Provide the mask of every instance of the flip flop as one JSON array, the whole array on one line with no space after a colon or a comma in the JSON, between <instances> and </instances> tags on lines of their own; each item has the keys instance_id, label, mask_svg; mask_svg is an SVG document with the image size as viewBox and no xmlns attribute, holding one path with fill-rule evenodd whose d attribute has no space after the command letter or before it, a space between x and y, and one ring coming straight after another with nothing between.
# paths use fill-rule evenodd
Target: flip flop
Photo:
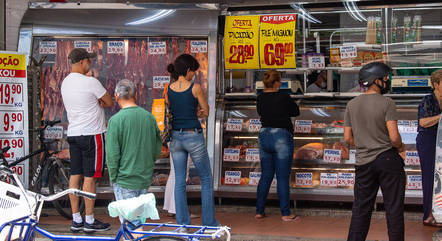
<instances>
[{"instance_id":1,"label":"flip flop","mask_svg":"<svg viewBox=\"0 0 442 241\"><path fill-rule=\"evenodd\" d=\"M438 227L442 227L442 223L437 223L435 219L433 218L431 218L430 221L427 222L423 221L423 225L426 226Z\"/></svg>"},{"instance_id":2,"label":"flip flop","mask_svg":"<svg viewBox=\"0 0 442 241\"><path fill-rule=\"evenodd\" d=\"M295 221L299 219L299 216L295 215L293 216L285 216L281 217L282 221L286 222L290 222Z\"/></svg>"},{"instance_id":3,"label":"flip flop","mask_svg":"<svg viewBox=\"0 0 442 241\"><path fill-rule=\"evenodd\" d=\"M256 214L254 218L257 219L263 219L265 216L265 214Z\"/></svg>"}]
</instances>

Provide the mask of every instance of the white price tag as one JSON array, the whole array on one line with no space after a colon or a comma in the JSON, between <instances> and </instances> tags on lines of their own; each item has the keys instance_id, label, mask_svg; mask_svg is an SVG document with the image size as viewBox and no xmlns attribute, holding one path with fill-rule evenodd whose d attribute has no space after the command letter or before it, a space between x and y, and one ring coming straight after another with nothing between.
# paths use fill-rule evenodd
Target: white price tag
<instances>
[{"instance_id":1,"label":"white price tag","mask_svg":"<svg viewBox=\"0 0 442 241\"><path fill-rule=\"evenodd\" d=\"M354 180L355 174L353 173L338 173L338 186L341 187L353 187L355 182Z\"/></svg>"},{"instance_id":2,"label":"white price tag","mask_svg":"<svg viewBox=\"0 0 442 241\"><path fill-rule=\"evenodd\" d=\"M24 182L24 172L25 168L23 164L18 164L15 166L11 167L14 173L18 175L19 179L23 182ZM9 183L10 185L12 182L10 176L5 176L5 182Z\"/></svg>"},{"instance_id":3,"label":"white price tag","mask_svg":"<svg viewBox=\"0 0 442 241\"><path fill-rule=\"evenodd\" d=\"M92 45L91 41L86 41L80 40L82 41L74 41L74 47L77 48L82 48L87 50L87 52L92 53Z\"/></svg>"},{"instance_id":4,"label":"white price tag","mask_svg":"<svg viewBox=\"0 0 442 241\"><path fill-rule=\"evenodd\" d=\"M17 107L23 107L24 98L23 95L23 84L19 83L14 83L0 82L0 106Z\"/></svg>"},{"instance_id":5,"label":"white price tag","mask_svg":"<svg viewBox=\"0 0 442 241\"><path fill-rule=\"evenodd\" d=\"M309 68L318 69L325 68L325 59L323 55L314 55L312 56L308 56L308 64Z\"/></svg>"},{"instance_id":6,"label":"white price tag","mask_svg":"<svg viewBox=\"0 0 442 241\"><path fill-rule=\"evenodd\" d=\"M20 137L3 137L0 141L0 148L4 148L4 147L8 146L12 147L5 153L4 152L4 156L7 161L14 161L24 156L24 138Z\"/></svg>"},{"instance_id":7,"label":"white price tag","mask_svg":"<svg viewBox=\"0 0 442 241\"><path fill-rule=\"evenodd\" d=\"M261 176L261 172L250 172L249 175L249 181L248 185L255 186L257 186L259 182Z\"/></svg>"},{"instance_id":8,"label":"white price tag","mask_svg":"<svg viewBox=\"0 0 442 241\"><path fill-rule=\"evenodd\" d=\"M23 111L7 111L3 110L1 111L0 112L0 120L4 120L1 122L0 129L0 134L9 135L19 135L19 136L23 135L24 131L24 121L23 119L24 115Z\"/></svg>"},{"instance_id":9,"label":"white price tag","mask_svg":"<svg viewBox=\"0 0 442 241\"><path fill-rule=\"evenodd\" d=\"M225 148L224 151L223 157L223 161L230 162L238 162L239 160L240 149L230 148Z\"/></svg>"},{"instance_id":10,"label":"white price tag","mask_svg":"<svg viewBox=\"0 0 442 241\"><path fill-rule=\"evenodd\" d=\"M226 131L234 131L238 132L242 131L242 129L243 119L238 119L230 118L227 120Z\"/></svg>"},{"instance_id":11,"label":"white price tag","mask_svg":"<svg viewBox=\"0 0 442 241\"><path fill-rule=\"evenodd\" d=\"M320 186L327 187L337 187L337 174L335 173L321 173L320 178Z\"/></svg>"},{"instance_id":12,"label":"white price tag","mask_svg":"<svg viewBox=\"0 0 442 241\"><path fill-rule=\"evenodd\" d=\"M407 189L414 190L418 190L422 189L422 179L421 175L407 175Z\"/></svg>"},{"instance_id":13,"label":"white price tag","mask_svg":"<svg viewBox=\"0 0 442 241\"><path fill-rule=\"evenodd\" d=\"M311 172L309 173L296 173L295 176L296 182L296 186L312 186L313 184L312 176L313 176Z\"/></svg>"},{"instance_id":14,"label":"white price tag","mask_svg":"<svg viewBox=\"0 0 442 241\"><path fill-rule=\"evenodd\" d=\"M356 46L341 46L340 49L341 58L352 58L357 57L357 51Z\"/></svg>"},{"instance_id":15,"label":"white price tag","mask_svg":"<svg viewBox=\"0 0 442 241\"><path fill-rule=\"evenodd\" d=\"M149 42L149 55L162 55L167 54L167 47L166 42Z\"/></svg>"},{"instance_id":16,"label":"white price tag","mask_svg":"<svg viewBox=\"0 0 442 241\"><path fill-rule=\"evenodd\" d=\"M164 89L165 85L170 83L170 76L153 76L153 88L156 89Z\"/></svg>"},{"instance_id":17,"label":"white price tag","mask_svg":"<svg viewBox=\"0 0 442 241\"><path fill-rule=\"evenodd\" d=\"M246 151L246 161L249 162L259 162L260 160L260 158L259 153L260 153L258 148L247 148Z\"/></svg>"},{"instance_id":18,"label":"white price tag","mask_svg":"<svg viewBox=\"0 0 442 241\"><path fill-rule=\"evenodd\" d=\"M50 127L48 126L45 131L44 134L45 139L62 139L63 135L63 126L56 126Z\"/></svg>"},{"instance_id":19,"label":"white price tag","mask_svg":"<svg viewBox=\"0 0 442 241\"><path fill-rule=\"evenodd\" d=\"M324 149L324 161L328 163L340 163L341 161L341 150L329 149Z\"/></svg>"},{"instance_id":20,"label":"white price tag","mask_svg":"<svg viewBox=\"0 0 442 241\"><path fill-rule=\"evenodd\" d=\"M309 133L311 132L312 120L296 120L294 129L295 133Z\"/></svg>"},{"instance_id":21,"label":"white price tag","mask_svg":"<svg viewBox=\"0 0 442 241\"><path fill-rule=\"evenodd\" d=\"M39 54L56 54L57 52L57 42L55 41L43 41L39 43Z\"/></svg>"},{"instance_id":22,"label":"white price tag","mask_svg":"<svg viewBox=\"0 0 442 241\"><path fill-rule=\"evenodd\" d=\"M249 122L248 131L251 132L259 132L262 126L262 125L259 119L250 119Z\"/></svg>"},{"instance_id":23,"label":"white price tag","mask_svg":"<svg viewBox=\"0 0 442 241\"><path fill-rule=\"evenodd\" d=\"M417 151L406 151L405 154L405 165L414 165L418 166L420 165L420 161L419 156Z\"/></svg>"},{"instance_id":24,"label":"white price tag","mask_svg":"<svg viewBox=\"0 0 442 241\"><path fill-rule=\"evenodd\" d=\"M230 184L239 185L241 180L241 171L225 171L225 178L224 183L226 184Z\"/></svg>"},{"instance_id":25,"label":"white price tag","mask_svg":"<svg viewBox=\"0 0 442 241\"><path fill-rule=\"evenodd\" d=\"M107 53L110 54L124 54L124 41L108 41L107 44Z\"/></svg>"},{"instance_id":26,"label":"white price tag","mask_svg":"<svg viewBox=\"0 0 442 241\"><path fill-rule=\"evenodd\" d=\"M349 152L349 160L351 163L355 163L356 161L356 150L354 149L350 149Z\"/></svg>"},{"instance_id":27,"label":"white price tag","mask_svg":"<svg viewBox=\"0 0 442 241\"><path fill-rule=\"evenodd\" d=\"M417 121L407 120L398 120L397 123L399 132L402 133L417 133L417 127L418 122Z\"/></svg>"},{"instance_id":28,"label":"white price tag","mask_svg":"<svg viewBox=\"0 0 442 241\"><path fill-rule=\"evenodd\" d=\"M191 41L190 43L191 53L206 53L208 51L207 48L207 41Z\"/></svg>"}]
</instances>

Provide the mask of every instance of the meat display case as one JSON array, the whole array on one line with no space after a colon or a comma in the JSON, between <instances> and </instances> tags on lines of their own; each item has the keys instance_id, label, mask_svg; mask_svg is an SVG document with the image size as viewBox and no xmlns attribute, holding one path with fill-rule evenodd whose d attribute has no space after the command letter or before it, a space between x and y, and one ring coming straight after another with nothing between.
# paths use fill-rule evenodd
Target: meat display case
<instances>
[{"instance_id":1,"label":"meat display case","mask_svg":"<svg viewBox=\"0 0 442 241\"><path fill-rule=\"evenodd\" d=\"M341 96L315 97L299 95L292 96L300 105L300 116L292 119L295 130L294 138L295 148L292 166L290 183L292 200L304 200L352 201L353 197L355 150L343 142L343 122L346 103L351 99L347 96ZM218 197L241 195L239 196L253 198L256 194L256 188L260 173L259 152L258 145L259 117L256 111L256 97L251 95L247 97L226 96L218 108L217 125L221 134L220 145L217 155L219 159ZM420 181L420 168L415 145L415 140L417 133L417 106L421 96L406 96L390 95L396 102L399 118L399 130L406 147L405 169L407 176L406 203L420 203L422 194ZM275 179L270 192L273 195L276 191L276 180ZM378 203L382 201L380 193Z\"/></svg>"}]
</instances>

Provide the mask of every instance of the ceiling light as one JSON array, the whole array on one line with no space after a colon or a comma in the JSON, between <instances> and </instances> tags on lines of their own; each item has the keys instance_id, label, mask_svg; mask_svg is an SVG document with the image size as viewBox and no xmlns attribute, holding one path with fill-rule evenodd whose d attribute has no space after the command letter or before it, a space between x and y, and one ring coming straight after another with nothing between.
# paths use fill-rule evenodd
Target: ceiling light
<instances>
[{"instance_id":1,"label":"ceiling light","mask_svg":"<svg viewBox=\"0 0 442 241\"><path fill-rule=\"evenodd\" d=\"M177 10L159 10L154 14L150 16L146 17L142 19L127 23L125 24L128 25L138 25L147 23L155 21L165 17L169 15L174 13Z\"/></svg>"}]
</instances>

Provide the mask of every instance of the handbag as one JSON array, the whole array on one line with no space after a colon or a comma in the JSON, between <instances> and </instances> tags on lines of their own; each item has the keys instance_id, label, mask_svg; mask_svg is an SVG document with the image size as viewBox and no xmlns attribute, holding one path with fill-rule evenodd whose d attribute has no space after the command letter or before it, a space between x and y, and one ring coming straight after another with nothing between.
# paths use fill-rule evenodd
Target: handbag
<instances>
[{"instance_id":1,"label":"handbag","mask_svg":"<svg viewBox=\"0 0 442 241\"><path fill-rule=\"evenodd\" d=\"M172 112L169 105L167 95L168 85L167 83L164 87L163 96L165 99L165 112L164 129L161 135L163 144L166 144L171 141L172 129L172 119L173 117Z\"/></svg>"}]
</instances>

